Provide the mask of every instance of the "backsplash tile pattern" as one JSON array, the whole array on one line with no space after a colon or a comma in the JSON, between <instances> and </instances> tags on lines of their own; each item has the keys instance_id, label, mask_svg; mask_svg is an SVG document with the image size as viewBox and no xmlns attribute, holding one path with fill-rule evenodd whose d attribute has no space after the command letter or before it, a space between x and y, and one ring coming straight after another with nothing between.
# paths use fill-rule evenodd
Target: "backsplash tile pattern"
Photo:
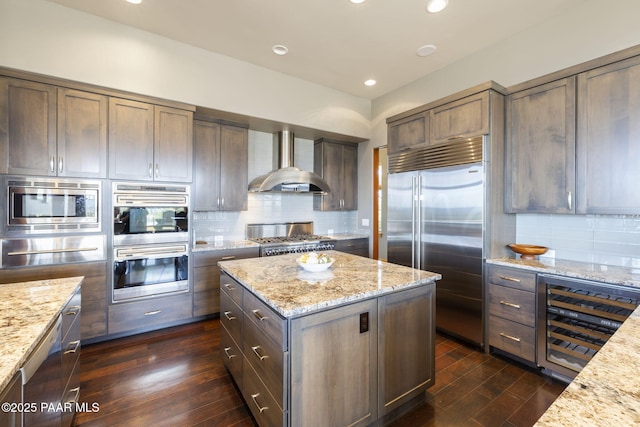
<instances>
[{"instance_id":1,"label":"backsplash tile pattern","mask_svg":"<svg viewBox=\"0 0 640 427\"><path fill-rule=\"evenodd\" d=\"M517 219L517 243L533 244L546 246L551 249L544 257L576 261L590 262L627 267L640 268L640 216L558 215L546 215L518 214Z\"/></svg>"}]
</instances>

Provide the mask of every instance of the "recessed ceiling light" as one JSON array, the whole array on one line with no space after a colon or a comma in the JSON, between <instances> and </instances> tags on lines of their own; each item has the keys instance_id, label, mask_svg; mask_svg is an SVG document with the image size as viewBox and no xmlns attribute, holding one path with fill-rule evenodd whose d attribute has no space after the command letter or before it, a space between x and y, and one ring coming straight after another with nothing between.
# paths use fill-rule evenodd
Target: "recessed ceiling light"
<instances>
[{"instance_id":1,"label":"recessed ceiling light","mask_svg":"<svg viewBox=\"0 0 640 427\"><path fill-rule=\"evenodd\" d=\"M416 54L421 57L429 56L430 55L436 51L437 47L434 45L429 44L420 47L417 49Z\"/></svg>"},{"instance_id":2,"label":"recessed ceiling light","mask_svg":"<svg viewBox=\"0 0 640 427\"><path fill-rule=\"evenodd\" d=\"M282 45L274 45L272 48L272 50L275 54L280 55L284 55L288 53L288 49L286 46Z\"/></svg>"},{"instance_id":3,"label":"recessed ceiling light","mask_svg":"<svg viewBox=\"0 0 640 427\"><path fill-rule=\"evenodd\" d=\"M373 86L377 84L375 83L377 83L375 79L369 79L364 82L364 84L367 86Z\"/></svg>"},{"instance_id":4,"label":"recessed ceiling light","mask_svg":"<svg viewBox=\"0 0 640 427\"><path fill-rule=\"evenodd\" d=\"M447 7L448 3L448 0L427 0L426 9L429 13L437 13L443 10Z\"/></svg>"},{"instance_id":5,"label":"recessed ceiling light","mask_svg":"<svg viewBox=\"0 0 640 427\"><path fill-rule=\"evenodd\" d=\"M141 4L143 0L126 0L128 3L133 4Z\"/></svg>"},{"instance_id":6,"label":"recessed ceiling light","mask_svg":"<svg viewBox=\"0 0 640 427\"><path fill-rule=\"evenodd\" d=\"M348 0L352 3L355 4L359 4L364 2L366 0Z\"/></svg>"}]
</instances>

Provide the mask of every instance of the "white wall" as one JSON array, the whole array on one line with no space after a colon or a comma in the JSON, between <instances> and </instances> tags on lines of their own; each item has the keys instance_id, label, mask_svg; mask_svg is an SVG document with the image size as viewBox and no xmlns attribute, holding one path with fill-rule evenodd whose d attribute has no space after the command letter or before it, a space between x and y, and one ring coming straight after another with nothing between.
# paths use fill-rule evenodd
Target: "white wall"
<instances>
[{"instance_id":1,"label":"white wall","mask_svg":"<svg viewBox=\"0 0 640 427\"><path fill-rule=\"evenodd\" d=\"M581 5L542 24L526 29L512 37L409 84L402 88L374 100L372 104L372 127L371 140L360 148L360 176L372 176L372 148L386 145L386 118L484 82L492 80L506 87L636 45L640 44L640 26L637 22L640 12L640 1L636 0L587 0ZM574 260L595 261L620 265L640 265L640 220L625 217L543 216L518 216L517 237L523 243L542 244L554 248L556 256ZM364 181L359 187L359 218L371 218L372 191ZM627 237L619 245L615 240L626 233ZM607 233L608 229L615 230L616 234ZM561 230L574 230L573 234ZM586 224L595 224L586 229Z\"/></svg>"},{"instance_id":2,"label":"white wall","mask_svg":"<svg viewBox=\"0 0 640 427\"><path fill-rule=\"evenodd\" d=\"M364 138L368 139L370 132L370 101L224 56L209 52L52 3L41 0L0 0L0 66L12 68L149 95L235 113Z\"/></svg>"}]
</instances>

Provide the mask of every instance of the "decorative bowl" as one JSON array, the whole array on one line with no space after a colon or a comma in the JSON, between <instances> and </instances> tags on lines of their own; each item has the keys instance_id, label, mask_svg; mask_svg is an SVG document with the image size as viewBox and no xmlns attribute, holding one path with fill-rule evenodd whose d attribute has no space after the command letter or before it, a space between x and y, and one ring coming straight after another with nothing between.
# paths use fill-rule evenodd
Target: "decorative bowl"
<instances>
[{"instance_id":1,"label":"decorative bowl","mask_svg":"<svg viewBox=\"0 0 640 427\"><path fill-rule=\"evenodd\" d=\"M299 257L296 261L305 271L312 272L321 272L327 270L332 266L335 261L332 257L329 262L323 263L311 263L305 262Z\"/></svg>"},{"instance_id":2,"label":"decorative bowl","mask_svg":"<svg viewBox=\"0 0 640 427\"><path fill-rule=\"evenodd\" d=\"M509 244L508 247L513 251L521 255L521 259L530 260L535 259L535 256L545 254L548 250L548 248L544 246L531 245L527 244Z\"/></svg>"}]
</instances>

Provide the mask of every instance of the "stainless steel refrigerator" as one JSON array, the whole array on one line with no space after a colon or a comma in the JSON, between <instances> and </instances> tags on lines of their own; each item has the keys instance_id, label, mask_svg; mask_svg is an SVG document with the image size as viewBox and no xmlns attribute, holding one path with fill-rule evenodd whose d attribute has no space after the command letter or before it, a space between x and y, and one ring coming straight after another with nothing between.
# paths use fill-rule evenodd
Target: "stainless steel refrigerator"
<instances>
[{"instance_id":1,"label":"stainless steel refrigerator","mask_svg":"<svg viewBox=\"0 0 640 427\"><path fill-rule=\"evenodd\" d=\"M416 268L441 273L442 279L436 283L436 328L477 345L483 345L483 238L485 218L485 163L483 159L484 137L477 137L389 157L388 196L388 261Z\"/></svg>"}]
</instances>

